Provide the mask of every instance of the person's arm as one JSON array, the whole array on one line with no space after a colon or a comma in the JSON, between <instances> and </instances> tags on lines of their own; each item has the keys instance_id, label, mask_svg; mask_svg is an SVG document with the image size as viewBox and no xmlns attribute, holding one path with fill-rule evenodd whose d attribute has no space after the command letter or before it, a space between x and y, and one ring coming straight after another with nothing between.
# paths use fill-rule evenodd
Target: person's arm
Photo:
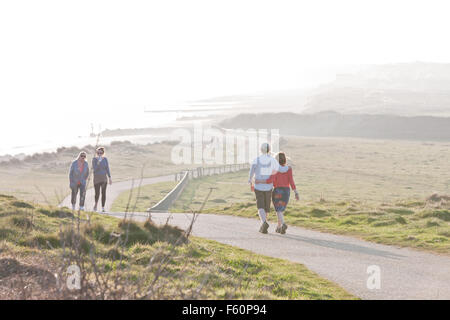
<instances>
[{"instance_id":1,"label":"person's arm","mask_svg":"<svg viewBox=\"0 0 450 320\"><path fill-rule=\"evenodd\" d=\"M69 173L69 180L71 186L73 179L73 167L74 169L73 162L70 166Z\"/></svg>"},{"instance_id":2,"label":"person's arm","mask_svg":"<svg viewBox=\"0 0 450 320\"><path fill-rule=\"evenodd\" d=\"M295 194L295 199L298 200L299 200L299 194L296 188L296 186L293 177L293 172L292 168L289 168L288 175L289 179L289 183L291 187Z\"/></svg>"},{"instance_id":3,"label":"person's arm","mask_svg":"<svg viewBox=\"0 0 450 320\"><path fill-rule=\"evenodd\" d=\"M252 181L252 180L255 174L256 167L256 163L254 162L253 162L250 168L249 173L249 177L248 181L251 185Z\"/></svg>"},{"instance_id":4,"label":"person's arm","mask_svg":"<svg viewBox=\"0 0 450 320\"><path fill-rule=\"evenodd\" d=\"M274 183L276 176L276 174L271 175L268 179L255 180L255 183L262 184L267 184Z\"/></svg>"},{"instance_id":5,"label":"person's arm","mask_svg":"<svg viewBox=\"0 0 450 320\"><path fill-rule=\"evenodd\" d=\"M107 158L105 158L104 161L106 161L106 169L107 175L109 179L109 183L112 184L112 180L110 170L109 163Z\"/></svg>"},{"instance_id":6,"label":"person's arm","mask_svg":"<svg viewBox=\"0 0 450 320\"><path fill-rule=\"evenodd\" d=\"M86 181L89 177L89 174L90 170L88 162L86 160L85 164L87 168L85 176Z\"/></svg>"},{"instance_id":7,"label":"person's arm","mask_svg":"<svg viewBox=\"0 0 450 320\"><path fill-rule=\"evenodd\" d=\"M109 163L107 158L103 159L106 161L106 171L107 175L111 180L111 175L110 170Z\"/></svg>"},{"instance_id":8,"label":"person's arm","mask_svg":"<svg viewBox=\"0 0 450 320\"><path fill-rule=\"evenodd\" d=\"M256 159L251 165L249 172L249 176L248 183L250 184L250 188L253 193L254 190L254 186L252 180L255 175L256 169Z\"/></svg>"},{"instance_id":9,"label":"person's arm","mask_svg":"<svg viewBox=\"0 0 450 320\"><path fill-rule=\"evenodd\" d=\"M274 158L272 158L271 161L272 171L272 175L276 174L279 170L280 165L279 165L278 161Z\"/></svg>"}]
</instances>

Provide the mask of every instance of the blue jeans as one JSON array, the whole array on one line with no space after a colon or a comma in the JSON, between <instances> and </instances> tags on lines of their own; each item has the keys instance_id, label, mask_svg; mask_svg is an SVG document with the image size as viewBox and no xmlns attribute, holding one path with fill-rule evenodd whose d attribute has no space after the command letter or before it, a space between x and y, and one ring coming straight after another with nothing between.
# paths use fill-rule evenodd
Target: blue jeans
<instances>
[{"instance_id":1,"label":"blue jeans","mask_svg":"<svg viewBox=\"0 0 450 320\"><path fill-rule=\"evenodd\" d=\"M84 207L85 201L86 191L86 187L83 185L78 185L76 186L71 188L72 192L71 197L71 202L73 206L75 206L77 198L78 193L80 190L80 207Z\"/></svg>"}]
</instances>

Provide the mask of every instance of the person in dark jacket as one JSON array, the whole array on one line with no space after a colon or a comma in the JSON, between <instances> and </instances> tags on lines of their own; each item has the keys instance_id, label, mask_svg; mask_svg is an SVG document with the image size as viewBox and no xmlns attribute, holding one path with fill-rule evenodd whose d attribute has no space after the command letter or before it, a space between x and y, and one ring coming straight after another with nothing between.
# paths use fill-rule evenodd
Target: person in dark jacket
<instances>
[{"instance_id":1,"label":"person in dark jacket","mask_svg":"<svg viewBox=\"0 0 450 320\"><path fill-rule=\"evenodd\" d=\"M70 188L72 192L71 201L72 209L75 210L78 192L80 192L80 196L79 209L84 212L84 207L86 192L86 188L87 182L89 175L89 166L86 160L87 154L83 150L78 156L76 160L73 161L70 167L69 174Z\"/></svg>"},{"instance_id":2,"label":"person in dark jacket","mask_svg":"<svg viewBox=\"0 0 450 320\"><path fill-rule=\"evenodd\" d=\"M99 198L100 198L100 192L101 190L102 202L102 212L105 212L106 197L107 183L112 184L112 180L110 170L108 159L105 156L105 147L99 147L96 151L96 157L92 159L92 164L94 175L95 202L94 211L97 211Z\"/></svg>"}]
</instances>

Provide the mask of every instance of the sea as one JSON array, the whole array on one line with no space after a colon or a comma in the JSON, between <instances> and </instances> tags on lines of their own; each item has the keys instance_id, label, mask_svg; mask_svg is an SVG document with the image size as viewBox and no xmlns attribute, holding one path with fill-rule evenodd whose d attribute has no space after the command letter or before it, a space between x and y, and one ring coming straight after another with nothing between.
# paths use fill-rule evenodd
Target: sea
<instances>
[{"instance_id":1,"label":"sea","mask_svg":"<svg viewBox=\"0 0 450 320\"><path fill-rule=\"evenodd\" d=\"M218 115L223 115L232 110L233 105L229 103L222 104L206 103L183 103L185 104L154 106L133 106L107 110L90 110L80 109L80 113L76 111L54 110L41 113L31 110L2 110L2 119L0 125L0 157L4 158L9 156L20 157L37 153L53 152L62 147L96 145L99 134L100 138L99 144L107 145L113 141L128 141L139 144L145 144L168 140L168 134L146 134L107 136L101 135L104 130L177 127L189 125L190 119L209 119Z\"/></svg>"}]
</instances>

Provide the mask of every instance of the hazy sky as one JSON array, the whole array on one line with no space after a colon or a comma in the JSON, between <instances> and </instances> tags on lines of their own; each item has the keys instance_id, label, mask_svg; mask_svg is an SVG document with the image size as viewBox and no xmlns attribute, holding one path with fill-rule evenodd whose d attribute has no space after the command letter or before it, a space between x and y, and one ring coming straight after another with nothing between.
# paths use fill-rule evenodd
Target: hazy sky
<instances>
[{"instance_id":1,"label":"hazy sky","mask_svg":"<svg viewBox=\"0 0 450 320\"><path fill-rule=\"evenodd\" d=\"M57 111L54 122L67 121L67 112L94 114L102 118L111 108L123 107L117 113L126 117L126 110L139 110L148 105L159 107L157 103L227 94L300 87L319 78L309 71L319 68L326 70L329 65L423 61L436 62L448 62L450 51L448 36L450 25L448 1L401 1L397 0L381 1L346 0L332 1L249 1L243 0L165 1L37 1L5 0L0 2L0 104L2 112L0 134L10 130L23 130L22 124L36 125L37 117L48 118L51 113Z\"/></svg>"}]
</instances>

